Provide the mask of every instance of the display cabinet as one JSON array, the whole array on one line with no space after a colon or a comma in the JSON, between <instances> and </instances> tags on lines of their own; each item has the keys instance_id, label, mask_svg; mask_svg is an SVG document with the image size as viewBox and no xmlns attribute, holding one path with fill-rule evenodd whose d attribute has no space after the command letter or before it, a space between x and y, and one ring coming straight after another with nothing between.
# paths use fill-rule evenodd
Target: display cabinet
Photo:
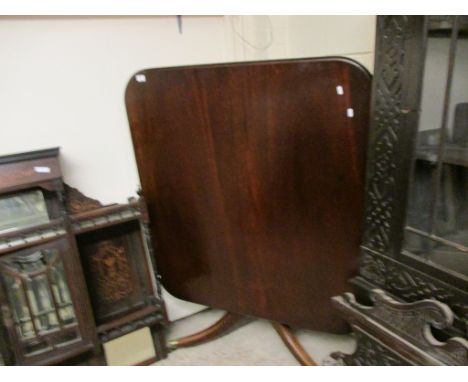
<instances>
[{"instance_id":1,"label":"display cabinet","mask_svg":"<svg viewBox=\"0 0 468 382\"><path fill-rule=\"evenodd\" d=\"M335 355L341 362L347 364L433 364L468 365L468 205L467 201L468 115L468 16L380 16L377 23L375 70L373 83L367 168L365 226L360 258L359 275L353 279L356 295L335 296L334 303L356 332L358 347L353 355Z\"/></svg>"},{"instance_id":2,"label":"display cabinet","mask_svg":"<svg viewBox=\"0 0 468 382\"><path fill-rule=\"evenodd\" d=\"M148 232L148 217L143 199L130 199L129 203L105 206L63 183L58 157L58 148L0 157L0 297L1 313L0 350L6 365L106 364L102 346L105 342L146 326L150 326L154 341L156 357L148 362L166 357L166 350L163 330L166 321L165 312L154 264L151 243Z\"/></svg>"},{"instance_id":3,"label":"display cabinet","mask_svg":"<svg viewBox=\"0 0 468 382\"><path fill-rule=\"evenodd\" d=\"M2 318L2 354L6 364L29 365L41 365L58 364L87 353L91 354L98 352L96 332L84 277L63 202L63 186L58 158L58 148L0 158L0 299Z\"/></svg>"}]
</instances>

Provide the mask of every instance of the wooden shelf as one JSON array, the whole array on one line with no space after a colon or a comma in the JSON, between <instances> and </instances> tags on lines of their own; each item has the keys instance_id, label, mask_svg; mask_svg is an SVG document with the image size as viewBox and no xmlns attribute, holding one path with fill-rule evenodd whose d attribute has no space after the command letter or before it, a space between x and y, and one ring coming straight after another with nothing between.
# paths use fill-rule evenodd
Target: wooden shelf
<instances>
[{"instance_id":1,"label":"wooden shelf","mask_svg":"<svg viewBox=\"0 0 468 382\"><path fill-rule=\"evenodd\" d=\"M468 148L460 145L452 144L447 144L444 150L442 158L443 163L459 166L468 167ZM424 145L419 147L416 151L416 159L426 161L432 164L436 164L438 157L438 148L439 147L435 146Z\"/></svg>"},{"instance_id":2,"label":"wooden shelf","mask_svg":"<svg viewBox=\"0 0 468 382\"><path fill-rule=\"evenodd\" d=\"M138 203L132 203L124 205L118 205L84 213L71 216L73 230L75 234L80 234L127 222L132 220L136 220L141 217L141 213L138 208Z\"/></svg>"}]
</instances>

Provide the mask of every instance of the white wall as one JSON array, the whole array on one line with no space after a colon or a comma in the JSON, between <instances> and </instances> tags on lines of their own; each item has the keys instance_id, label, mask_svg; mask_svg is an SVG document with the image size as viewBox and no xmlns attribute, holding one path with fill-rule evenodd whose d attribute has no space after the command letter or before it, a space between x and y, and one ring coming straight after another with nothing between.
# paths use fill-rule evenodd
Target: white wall
<instances>
[{"instance_id":1,"label":"white wall","mask_svg":"<svg viewBox=\"0 0 468 382\"><path fill-rule=\"evenodd\" d=\"M231 16L227 18L230 25L229 32L232 36L235 57L240 60L254 60L326 56L345 56L356 60L362 64L371 72L373 67L376 17L372 16L241 16Z\"/></svg>"},{"instance_id":2,"label":"white wall","mask_svg":"<svg viewBox=\"0 0 468 382\"><path fill-rule=\"evenodd\" d=\"M183 18L183 34L179 34L175 17L111 18L74 18L0 18L0 155L55 146L60 146L65 181L78 188L86 194L105 203L124 202L128 196L134 195L139 183L124 103L124 92L128 79L137 70L149 67L232 61L232 50L226 40L224 17ZM195 305L183 303L166 295L170 317L174 319L201 309Z\"/></svg>"},{"instance_id":3,"label":"white wall","mask_svg":"<svg viewBox=\"0 0 468 382\"><path fill-rule=\"evenodd\" d=\"M66 181L88 195L105 203L122 202L129 196L134 195L139 183L124 103L124 91L129 77L141 68L233 61L313 56L344 55L356 59L372 70L374 44L375 16L229 16L199 17L183 17L183 33L179 34L175 17L17 17L0 17L0 155L55 146L61 146L61 158ZM170 317L175 320L200 308L166 296Z\"/></svg>"},{"instance_id":4,"label":"white wall","mask_svg":"<svg viewBox=\"0 0 468 382\"><path fill-rule=\"evenodd\" d=\"M0 124L2 131L0 150L1 154L54 146L61 146L65 180L105 203L126 201L127 196L134 195L139 182L129 132L124 101L124 91L129 77L137 70L148 67L178 65L233 60L225 40L223 17L210 17L184 20L184 35L179 35L175 18L164 17L122 18L0 18Z\"/></svg>"}]
</instances>

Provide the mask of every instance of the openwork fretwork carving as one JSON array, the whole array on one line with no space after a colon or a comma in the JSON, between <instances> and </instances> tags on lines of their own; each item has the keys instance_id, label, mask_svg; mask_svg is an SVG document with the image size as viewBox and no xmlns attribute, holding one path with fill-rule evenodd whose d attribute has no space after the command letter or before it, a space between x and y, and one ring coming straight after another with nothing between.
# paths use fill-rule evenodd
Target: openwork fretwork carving
<instances>
[{"instance_id":1,"label":"openwork fretwork carving","mask_svg":"<svg viewBox=\"0 0 468 382\"><path fill-rule=\"evenodd\" d=\"M374 306L365 306L356 302L353 294L348 293L333 299L338 308L355 317L351 320L356 326L365 323L364 328L381 333L379 337L391 338L391 342L400 344L397 348L402 349L416 346L420 352L425 354L419 355L420 359L425 359L426 364L437 364L437 360L443 364L452 365L468 365L468 341L460 337L453 337L444 342L440 342L435 339L431 331L431 327L442 329L451 325L455 316L447 305L432 299L426 299L411 303L401 303L391 298L383 290L373 289L370 296ZM363 355L363 351L360 347L367 348L367 344L360 344L356 353L357 356Z\"/></svg>"},{"instance_id":2,"label":"openwork fretwork carving","mask_svg":"<svg viewBox=\"0 0 468 382\"><path fill-rule=\"evenodd\" d=\"M376 62L373 89L373 97L371 113L366 192L365 226L360 258L359 277L355 280L381 288L401 299L410 302L428 298L434 298L449 305L455 314L454 329L463 332L468 322L468 295L460 282L454 283L451 275L442 275L442 271L419 268L417 264L401 253L404 228L408 177L410 172L416 134L424 57L424 37L427 19L419 16L382 16L378 18L377 29Z\"/></svg>"},{"instance_id":3,"label":"openwork fretwork carving","mask_svg":"<svg viewBox=\"0 0 468 382\"><path fill-rule=\"evenodd\" d=\"M403 237L406 199L416 135L424 58L427 19L419 16L381 16L377 24L376 67L374 78L367 174L365 224L358 276L354 280L355 284L369 293L375 305L371 307L358 304L350 294L332 299L336 306L352 324L358 341L358 346L354 354L337 356L342 364L396 365L400 364L463 365L468 364L468 344L463 335L468 319L467 293L461 281L443 273L443 269L436 269L401 251ZM435 340L431 328L441 329L443 338L453 337L443 343ZM394 296L403 302L395 301L388 296ZM373 290L377 287L389 293Z\"/></svg>"},{"instance_id":4,"label":"openwork fretwork carving","mask_svg":"<svg viewBox=\"0 0 468 382\"><path fill-rule=\"evenodd\" d=\"M375 250L386 252L389 246L393 203L395 196L395 174L397 158L396 148L401 127L402 107L403 97L402 86L405 52L404 45L407 32L408 20L406 16L395 16L385 18L384 22L379 23L380 46L376 53L376 64L379 68L379 73L375 76L374 95L375 101L371 128L373 132L371 145L373 152L370 153L370 178L367 185L367 196L366 227L364 243Z\"/></svg>"}]
</instances>

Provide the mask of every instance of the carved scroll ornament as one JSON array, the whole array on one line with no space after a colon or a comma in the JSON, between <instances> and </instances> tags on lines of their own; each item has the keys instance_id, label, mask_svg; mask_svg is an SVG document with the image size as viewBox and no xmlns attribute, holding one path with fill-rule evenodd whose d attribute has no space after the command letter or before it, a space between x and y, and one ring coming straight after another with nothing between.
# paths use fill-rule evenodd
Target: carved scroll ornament
<instances>
[{"instance_id":1,"label":"carved scroll ornament","mask_svg":"<svg viewBox=\"0 0 468 382\"><path fill-rule=\"evenodd\" d=\"M427 354L427 359L439 360L441 364L454 365L468 365L468 341L460 337L453 337L442 343L434 337L430 327L442 329L451 325L454 317L452 312L447 305L433 299L426 299L411 303L401 303L388 296L383 290L373 289L370 296L374 306L366 306L357 302L353 294L349 293L333 298L335 304L339 309L344 310L352 316L360 316L366 318L354 324L366 330L365 326L372 327L374 331L391 332L393 337L392 342L410 349L416 347L419 353L423 352ZM366 344L362 344L357 346L363 346ZM362 348L359 353L362 354Z\"/></svg>"}]
</instances>

